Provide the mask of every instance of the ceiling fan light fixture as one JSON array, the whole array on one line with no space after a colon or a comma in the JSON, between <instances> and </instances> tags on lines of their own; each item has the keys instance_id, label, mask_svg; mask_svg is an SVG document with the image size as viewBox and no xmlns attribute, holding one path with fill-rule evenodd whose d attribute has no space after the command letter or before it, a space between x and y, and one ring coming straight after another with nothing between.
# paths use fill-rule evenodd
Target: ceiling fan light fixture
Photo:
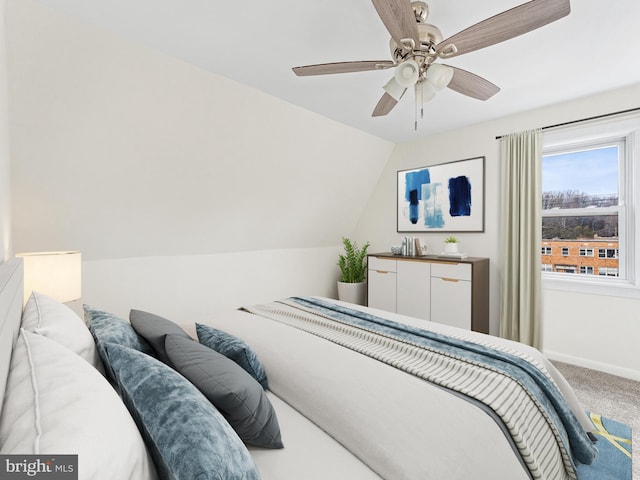
<instances>
[{"instance_id":1,"label":"ceiling fan light fixture","mask_svg":"<svg viewBox=\"0 0 640 480\"><path fill-rule=\"evenodd\" d=\"M387 83L383 88L389 95L397 101L402 97L406 89L398 82L394 75Z\"/></svg>"},{"instance_id":2,"label":"ceiling fan light fixture","mask_svg":"<svg viewBox=\"0 0 640 480\"><path fill-rule=\"evenodd\" d=\"M432 84L434 88L438 91L443 89L448 86L452 79L454 72L453 68L449 67L445 65L434 63L429 66L426 73L426 78L428 83Z\"/></svg>"},{"instance_id":3,"label":"ceiling fan light fixture","mask_svg":"<svg viewBox=\"0 0 640 480\"><path fill-rule=\"evenodd\" d=\"M436 89L432 83L428 81L422 81L416 85L416 89L420 89L418 93L420 94L417 97L422 104L426 103L435 97L436 93L437 93Z\"/></svg>"},{"instance_id":4,"label":"ceiling fan light fixture","mask_svg":"<svg viewBox=\"0 0 640 480\"><path fill-rule=\"evenodd\" d=\"M419 75L420 71L418 63L415 60L411 59L403 62L396 67L396 70L394 75L395 79L403 88L407 88L415 85L418 80Z\"/></svg>"},{"instance_id":5,"label":"ceiling fan light fixture","mask_svg":"<svg viewBox=\"0 0 640 480\"><path fill-rule=\"evenodd\" d=\"M459 68L433 63L439 58L450 58L488 47L522 35L567 16L571 11L570 0L532 0L481 21L445 39L437 26L427 23L429 8L425 0L372 0L375 9L391 37L390 42L391 60L371 61L337 62L296 67L292 70L299 76L320 75L395 68L394 77L383 87L385 91L371 115L377 117L387 115L395 106L409 87L413 87L415 94L416 118L415 127L417 131L418 109L423 117L423 103L429 101L438 91L447 87L466 96L486 101L501 89L484 78Z\"/></svg>"}]
</instances>

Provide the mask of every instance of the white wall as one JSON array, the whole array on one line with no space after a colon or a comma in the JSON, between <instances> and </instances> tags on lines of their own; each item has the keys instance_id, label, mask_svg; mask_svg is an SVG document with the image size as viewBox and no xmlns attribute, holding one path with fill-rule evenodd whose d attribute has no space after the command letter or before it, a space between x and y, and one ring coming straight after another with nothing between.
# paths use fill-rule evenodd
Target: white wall
<instances>
[{"instance_id":1,"label":"white wall","mask_svg":"<svg viewBox=\"0 0 640 480\"><path fill-rule=\"evenodd\" d=\"M84 282L83 298L85 302L102 309L101 298L108 302L108 310L126 318L131 308L150 311L177 320L198 320L215 311L235 309L244 305L267 302L293 295L320 295L336 298L336 246L322 248L280 249L191 256L182 255L101 260L86 262L83 266L83 275L92 280Z\"/></svg>"},{"instance_id":2,"label":"white wall","mask_svg":"<svg viewBox=\"0 0 640 480\"><path fill-rule=\"evenodd\" d=\"M243 302L264 297L263 291L327 294L335 289L337 249L342 235L350 235L392 150L392 144L136 44L28 0L8 0L9 65L11 79L13 171L13 238L15 251L74 249L83 251L85 301L99 307L120 309L125 297L131 304L142 301L150 308L164 306L171 302L169 285L175 285L173 256L180 256L191 269L180 276L184 290L202 293L202 307L188 305L195 310L223 307L240 300L237 290L239 271L245 276ZM149 268L149 258L170 269ZM316 277L312 283L299 280L302 273ZM260 284L256 279L271 279L273 285ZM302 262L301 252L306 252L309 261Z\"/></svg>"},{"instance_id":3,"label":"white wall","mask_svg":"<svg viewBox=\"0 0 640 480\"><path fill-rule=\"evenodd\" d=\"M497 334L499 326L499 143L494 137L507 133L555 124L636 107L640 92L640 84L630 87L584 99L553 106L455 131L448 132L397 146L379 181L365 212L355 231L356 237L370 239L374 251L388 251L390 245L398 244L402 234L396 234L396 171L480 156L486 156L485 201L485 232L456 235L462 240L461 250L473 256L489 257L491 261L491 298L490 302L491 332ZM602 295L582 295L545 289L543 295L543 349L550 357L640 379L640 357L637 353L637 340L640 336L640 300L624 299ZM432 252L440 253L445 234L425 234L420 236Z\"/></svg>"},{"instance_id":4,"label":"white wall","mask_svg":"<svg viewBox=\"0 0 640 480\"><path fill-rule=\"evenodd\" d=\"M6 4L5 0L0 0L0 263L10 257L12 253L11 246L11 231L10 168L9 125L9 120L8 79L6 66L7 62L5 18L5 14Z\"/></svg>"}]
</instances>

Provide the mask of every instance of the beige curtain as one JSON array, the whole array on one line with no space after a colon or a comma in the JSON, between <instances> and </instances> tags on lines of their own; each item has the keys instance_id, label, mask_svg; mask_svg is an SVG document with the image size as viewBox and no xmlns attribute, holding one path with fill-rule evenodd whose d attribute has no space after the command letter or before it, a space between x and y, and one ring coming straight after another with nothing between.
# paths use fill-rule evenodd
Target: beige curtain
<instances>
[{"instance_id":1,"label":"beige curtain","mask_svg":"<svg viewBox=\"0 0 640 480\"><path fill-rule=\"evenodd\" d=\"M500 336L539 348L541 347L541 173L542 130L533 130L504 136L501 141L501 192L500 299Z\"/></svg>"}]
</instances>

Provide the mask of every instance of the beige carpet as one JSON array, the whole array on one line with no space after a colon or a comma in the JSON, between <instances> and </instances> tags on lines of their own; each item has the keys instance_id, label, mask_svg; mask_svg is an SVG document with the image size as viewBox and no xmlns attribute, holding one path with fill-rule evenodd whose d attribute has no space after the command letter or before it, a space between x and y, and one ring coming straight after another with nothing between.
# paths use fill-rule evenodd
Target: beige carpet
<instances>
[{"instance_id":1,"label":"beige carpet","mask_svg":"<svg viewBox=\"0 0 640 480\"><path fill-rule=\"evenodd\" d=\"M586 410L595 412L612 419L625 423L632 428L633 480L640 480L640 382L635 381L596 371L558 362L553 362L574 389L578 398Z\"/></svg>"}]
</instances>

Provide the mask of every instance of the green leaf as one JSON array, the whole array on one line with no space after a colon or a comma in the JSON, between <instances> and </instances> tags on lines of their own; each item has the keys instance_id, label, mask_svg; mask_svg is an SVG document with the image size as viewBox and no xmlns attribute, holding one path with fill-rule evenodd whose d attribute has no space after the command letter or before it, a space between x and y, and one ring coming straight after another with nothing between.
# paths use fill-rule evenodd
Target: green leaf
<instances>
[{"instance_id":1,"label":"green leaf","mask_svg":"<svg viewBox=\"0 0 640 480\"><path fill-rule=\"evenodd\" d=\"M338 265L340 268L340 281L348 283L358 283L364 281L367 267L366 260L367 250L370 245L367 241L360 250L357 243L347 238L343 237L342 239L344 250L344 254L339 254Z\"/></svg>"}]
</instances>

